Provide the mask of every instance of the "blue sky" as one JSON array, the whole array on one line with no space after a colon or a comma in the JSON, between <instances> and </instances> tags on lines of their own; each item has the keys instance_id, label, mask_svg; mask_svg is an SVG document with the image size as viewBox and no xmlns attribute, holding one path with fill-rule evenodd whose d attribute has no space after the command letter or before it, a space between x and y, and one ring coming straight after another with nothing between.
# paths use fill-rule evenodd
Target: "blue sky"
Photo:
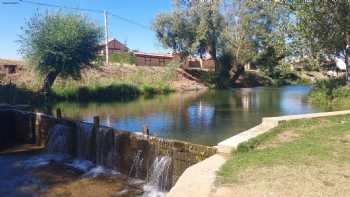
<instances>
[{"instance_id":1,"label":"blue sky","mask_svg":"<svg viewBox=\"0 0 350 197\"><path fill-rule=\"evenodd\" d=\"M145 25L150 26L157 13L169 11L171 8L171 0L31 0L37 2L42 2L61 5L69 7L74 7L91 9L106 10ZM5 5L1 2L17 1L15 0L0 0L0 24L1 28L0 45L0 58L15 59L21 58L17 51L19 47L17 41L21 32L21 26L25 25L25 20L28 19L37 12L44 12L47 10L55 10L54 8L50 8L24 3L13 5ZM109 23L110 31L110 37L114 37L123 42L127 42L128 47L132 49L148 52L158 52L165 51L158 42L153 32L152 31L124 21L114 17L110 17ZM82 12L92 20L103 26L103 15L98 13Z\"/></svg>"}]
</instances>

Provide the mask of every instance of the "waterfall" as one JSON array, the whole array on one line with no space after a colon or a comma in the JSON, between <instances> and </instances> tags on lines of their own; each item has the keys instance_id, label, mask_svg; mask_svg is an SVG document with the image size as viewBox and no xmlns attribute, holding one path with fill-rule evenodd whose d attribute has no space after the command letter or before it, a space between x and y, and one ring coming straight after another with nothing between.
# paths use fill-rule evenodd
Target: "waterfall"
<instances>
[{"instance_id":1,"label":"waterfall","mask_svg":"<svg viewBox=\"0 0 350 197\"><path fill-rule=\"evenodd\" d=\"M92 125L84 123L80 123L78 124L77 135L77 156L79 159L86 160L91 160L91 139L92 129L93 129Z\"/></svg>"},{"instance_id":2,"label":"waterfall","mask_svg":"<svg viewBox=\"0 0 350 197\"><path fill-rule=\"evenodd\" d=\"M169 179L170 175L171 159L169 156L157 156L152 165L150 175L148 179L148 185L154 186L158 188L161 191L166 191L167 188L170 180Z\"/></svg>"},{"instance_id":3,"label":"waterfall","mask_svg":"<svg viewBox=\"0 0 350 197\"><path fill-rule=\"evenodd\" d=\"M118 169L119 162L119 155L117 151L116 142L116 137L114 133L113 129L107 128L101 128L96 134L96 164L105 166L111 169Z\"/></svg>"},{"instance_id":4,"label":"waterfall","mask_svg":"<svg viewBox=\"0 0 350 197\"><path fill-rule=\"evenodd\" d=\"M140 172L141 174L142 166L143 168L143 163L142 150L138 150L133 160L133 162L128 174L130 176L128 177L142 178Z\"/></svg>"},{"instance_id":5,"label":"waterfall","mask_svg":"<svg viewBox=\"0 0 350 197\"><path fill-rule=\"evenodd\" d=\"M72 145L71 141L71 137L72 133L71 132L71 128L68 127L61 124L56 124L48 131L48 135L47 152L50 154L70 154Z\"/></svg>"}]
</instances>

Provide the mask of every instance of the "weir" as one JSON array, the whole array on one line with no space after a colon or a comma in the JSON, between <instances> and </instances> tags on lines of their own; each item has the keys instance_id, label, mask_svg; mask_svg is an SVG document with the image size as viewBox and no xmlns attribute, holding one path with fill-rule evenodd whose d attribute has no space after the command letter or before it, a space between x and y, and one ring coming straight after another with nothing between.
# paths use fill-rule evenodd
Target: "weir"
<instances>
[{"instance_id":1,"label":"weir","mask_svg":"<svg viewBox=\"0 0 350 197\"><path fill-rule=\"evenodd\" d=\"M99 125L99 119L96 117L93 124L73 120L34 112L20 110L15 107L7 106L0 106L0 151L17 145L30 144L40 146L49 153L56 154L65 154L83 160L88 160L94 163L117 171L130 177L146 180L146 187L155 187L161 191L167 191L174 185L181 174L190 166L216 153L216 148L175 140L166 139L142 134L142 133L133 133Z\"/></svg>"}]
</instances>

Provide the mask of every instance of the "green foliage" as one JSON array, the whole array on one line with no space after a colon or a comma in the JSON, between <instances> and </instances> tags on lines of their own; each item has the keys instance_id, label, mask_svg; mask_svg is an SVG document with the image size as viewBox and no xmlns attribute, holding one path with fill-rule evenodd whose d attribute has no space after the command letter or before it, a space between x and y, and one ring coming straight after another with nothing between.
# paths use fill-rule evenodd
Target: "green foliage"
<instances>
[{"instance_id":1,"label":"green foliage","mask_svg":"<svg viewBox=\"0 0 350 197\"><path fill-rule=\"evenodd\" d=\"M229 20L229 29L227 33L232 47L233 53L235 56L235 61L239 64L243 65L254 60L259 60L258 66L261 66L267 68L272 68L277 65L279 60L285 56L287 52L287 47L286 38L288 38L288 34L287 27L289 23L289 13L284 6L266 1L255 1L235 0L232 4L232 11L228 13L230 17Z\"/></svg>"},{"instance_id":2,"label":"green foliage","mask_svg":"<svg viewBox=\"0 0 350 197\"><path fill-rule=\"evenodd\" d=\"M79 79L81 69L92 66L91 61L95 59L99 48L98 44L100 43L102 36L101 28L90 22L84 16L73 14L67 14L60 12L56 12L43 15L39 14L31 18L26 24L20 37L20 51L31 63L38 72L46 77L44 86L46 90L50 89L55 80L58 75L65 78L70 77L74 79Z\"/></svg>"},{"instance_id":3,"label":"green foliage","mask_svg":"<svg viewBox=\"0 0 350 197\"><path fill-rule=\"evenodd\" d=\"M113 84L105 86L99 85L92 87L78 87L80 88L66 86L64 89L53 88L53 97L57 100L70 100L82 102L93 100L98 101L111 101L118 100L131 99L135 98L141 94L141 91L135 86L127 84Z\"/></svg>"},{"instance_id":4,"label":"green foliage","mask_svg":"<svg viewBox=\"0 0 350 197\"><path fill-rule=\"evenodd\" d=\"M124 52L120 52L118 53L114 53L109 56L109 61L113 63L120 63L135 64L136 62L136 57L131 54L132 53Z\"/></svg>"},{"instance_id":5,"label":"green foliage","mask_svg":"<svg viewBox=\"0 0 350 197\"><path fill-rule=\"evenodd\" d=\"M290 4L295 13L298 28L297 31L302 39L301 41L307 41L308 45L308 49L313 55L316 52L321 52L327 55L344 55L345 61L348 67L348 60L350 53L348 46L350 45L350 2L345 0L335 1L323 1L313 0L306 2L300 0L290 1Z\"/></svg>"},{"instance_id":6,"label":"green foliage","mask_svg":"<svg viewBox=\"0 0 350 197\"><path fill-rule=\"evenodd\" d=\"M153 28L159 41L163 44L164 47L173 49L176 52L180 54L183 59L189 55L199 54L202 55L209 53L216 62L218 52L223 49L224 43L221 43L221 33L225 26L224 18L220 10L221 1L219 0L209 1L211 2L203 1L195 3L190 3L183 1L174 0L173 3L174 6L172 12L165 14L159 14L154 21Z\"/></svg>"},{"instance_id":7,"label":"green foliage","mask_svg":"<svg viewBox=\"0 0 350 197\"><path fill-rule=\"evenodd\" d=\"M319 71L320 69L320 64L317 60L313 59L308 59L304 66L304 69L307 71Z\"/></svg>"},{"instance_id":8,"label":"green foliage","mask_svg":"<svg viewBox=\"0 0 350 197\"><path fill-rule=\"evenodd\" d=\"M276 66L279 65L279 62L281 58L279 57L278 56L274 47L268 47L268 48L264 50L264 51L257 55L255 62L254 63L259 66L257 67L261 70L266 74L271 77L274 78L281 72L279 71L276 72Z\"/></svg>"},{"instance_id":9,"label":"green foliage","mask_svg":"<svg viewBox=\"0 0 350 197\"><path fill-rule=\"evenodd\" d=\"M327 96L331 96L333 95L333 91L338 88L346 85L346 81L342 79L329 79L325 80L321 80L316 82L313 87L314 90L320 90L325 91L325 92Z\"/></svg>"},{"instance_id":10,"label":"green foliage","mask_svg":"<svg viewBox=\"0 0 350 197\"><path fill-rule=\"evenodd\" d=\"M346 80L342 79L327 79L329 80L324 80L318 81L314 84L313 88L309 95L309 100L313 103L323 105L327 105L335 107L344 106L344 107L350 105L350 87L348 86L347 85Z\"/></svg>"}]
</instances>

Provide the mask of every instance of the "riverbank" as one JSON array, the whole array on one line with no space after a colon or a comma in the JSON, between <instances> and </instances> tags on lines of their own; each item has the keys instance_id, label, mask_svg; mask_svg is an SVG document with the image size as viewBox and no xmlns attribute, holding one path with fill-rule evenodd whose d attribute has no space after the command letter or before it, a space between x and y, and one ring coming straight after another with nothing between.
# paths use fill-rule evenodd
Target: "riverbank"
<instances>
[{"instance_id":1,"label":"riverbank","mask_svg":"<svg viewBox=\"0 0 350 197\"><path fill-rule=\"evenodd\" d=\"M227 196L228 193L234 195L235 191L224 190L228 186L234 182L230 182L232 174L228 173L225 180L224 172L233 172L229 170L234 168L234 164L230 163L236 158L236 154L249 154L254 151L257 146L261 144L261 142L270 136L275 136L276 132L274 132L276 129L283 128L285 124L292 124L296 121L299 121L302 128L314 129L311 124L301 124L304 120L306 122L331 118L340 124L344 124L348 119L342 119L343 116L349 118L350 110L345 111L339 111L307 114L301 115L297 115L263 118L262 123L254 127L219 143L217 147L219 152L215 155L187 169L179 179L176 185L175 185L167 196L189 196L200 192L201 196ZM322 131L325 132L334 127L329 128L327 122L323 123L326 125ZM344 125L339 132L343 132L349 125ZM220 167L226 162L227 170ZM261 155L267 159L272 158L268 155ZM287 159L290 156L281 154ZM329 134L324 139L329 140ZM321 121L315 123L315 125L319 125ZM255 189L251 187L251 191L255 191ZM253 163L248 163L242 166L252 164ZM306 148L306 152L308 147L299 147L302 148ZM334 124L329 124L329 126L334 126ZM256 162L260 162L257 158ZM243 196L241 194L237 196ZM324 144L329 144L328 142ZM289 149L293 151L294 149Z\"/></svg>"},{"instance_id":2,"label":"riverbank","mask_svg":"<svg viewBox=\"0 0 350 197\"><path fill-rule=\"evenodd\" d=\"M310 102L319 105L327 106L335 108L339 108L350 107L350 86L344 79L340 78L334 78L336 79L332 79L319 81L315 84L313 86L312 90L310 91L309 98Z\"/></svg>"},{"instance_id":3,"label":"riverbank","mask_svg":"<svg viewBox=\"0 0 350 197\"><path fill-rule=\"evenodd\" d=\"M232 158L227 161L218 173L218 186L212 196L225 196L229 193L233 196L264 196L268 195L279 196L346 196L350 191L347 186L350 182L349 176L350 160L349 154L350 152L350 133L348 129L350 126L350 115L345 115L341 116L327 117L313 119L289 121L281 124L267 133L262 135L239 146L238 150L232 154Z\"/></svg>"},{"instance_id":4,"label":"riverbank","mask_svg":"<svg viewBox=\"0 0 350 197\"><path fill-rule=\"evenodd\" d=\"M64 100L84 102L87 101L103 101L126 100L133 99L141 95L167 94L175 91L179 92L188 91L193 91L206 89L206 86L202 84L191 76L184 74L176 64L165 67L139 66L124 64L117 64L115 63L108 66L101 66L83 71L82 76L80 80L66 79L58 78L55 82L52 88L52 94L49 100L60 101ZM19 99L36 101L45 99L38 93L43 79L39 76L22 62L18 61L0 60L0 87L1 95L7 97L9 101L15 102ZM15 73L7 74L2 64L12 64L19 65Z\"/></svg>"}]
</instances>

